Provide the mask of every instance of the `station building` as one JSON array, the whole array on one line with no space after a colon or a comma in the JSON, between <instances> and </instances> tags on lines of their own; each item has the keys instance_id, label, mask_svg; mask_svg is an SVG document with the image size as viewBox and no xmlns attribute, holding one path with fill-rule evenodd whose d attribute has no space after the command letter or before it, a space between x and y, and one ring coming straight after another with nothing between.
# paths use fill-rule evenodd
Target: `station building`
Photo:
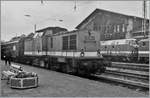
<instances>
[{"instance_id":1,"label":"station building","mask_svg":"<svg viewBox=\"0 0 150 98\"><path fill-rule=\"evenodd\" d=\"M140 39L138 38L148 37L148 36L149 30L148 32L149 24L149 20L147 19L145 19L145 24L146 22L145 28L146 26L146 32L144 33L142 28L144 24L144 18L133 16L122 14L114 12L101 9L96 9L86 18L78 25L77 25L76 29L85 29L92 30L96 31L100 33L100 40L102 41L109 40L122 39L131 38L135 38Z\"/></svg>"}]
</instances>

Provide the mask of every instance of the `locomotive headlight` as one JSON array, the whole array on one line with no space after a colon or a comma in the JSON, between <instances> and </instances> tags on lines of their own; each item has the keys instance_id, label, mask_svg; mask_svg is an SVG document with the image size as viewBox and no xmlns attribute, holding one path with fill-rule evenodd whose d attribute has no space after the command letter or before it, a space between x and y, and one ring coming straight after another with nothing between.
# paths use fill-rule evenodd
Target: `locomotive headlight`
<instances>
[{"instance_id":1,"label":"locomotive headlight","mask_svg":"<svg viewBox=\"0 0 150 98\"><path fill-rule=\"evenodd\" d=\"M84 55L84 49L81 49L81 51L80 56L83 57Z\"/></svg>"}]
</instances>

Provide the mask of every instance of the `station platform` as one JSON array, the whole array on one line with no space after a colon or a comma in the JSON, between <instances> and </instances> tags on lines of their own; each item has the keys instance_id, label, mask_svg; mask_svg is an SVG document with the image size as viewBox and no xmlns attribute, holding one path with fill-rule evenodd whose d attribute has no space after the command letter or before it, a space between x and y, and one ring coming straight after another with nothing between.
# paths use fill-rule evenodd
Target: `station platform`
<instances>
[{"instance_id":1,"label":"station platform","mask_svg":"<svg viewBox=\"0 0 150 98\"><path fill-rule=\"evenodd\" d=\"M112 85L107 83L96 81L83 78L76 76L71 75L57 72L40 68L34 67L33 66L18 64L22 66L24 70L30 72L34 72L38 74L39 78L39 87L30 89L26 89L22 90L18 89L11 89L7 84L5 80L1 80L1 96L4 97L148 97L149 95L145 93L138 91L126 88L119 86ZM9 65L5 65L3 60L0 63L1 71L6 70L8 70L7 69Z\"/></svg>"}]
</instances>

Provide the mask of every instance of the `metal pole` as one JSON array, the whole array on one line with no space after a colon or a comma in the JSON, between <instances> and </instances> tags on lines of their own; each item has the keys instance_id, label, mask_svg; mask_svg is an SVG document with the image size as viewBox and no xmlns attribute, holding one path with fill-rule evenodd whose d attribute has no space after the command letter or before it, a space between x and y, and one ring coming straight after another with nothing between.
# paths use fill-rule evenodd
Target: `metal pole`
<instances>
[{"instance_id":1,"label":"metal pole","mask_svg":"<svg viewBox=\"0 0 150 98\"><path fill-rule=\"evenodd\" d=\"M75 0L74 10L75 12L77 7L76 4L76 0Z\"/></svg>"},{"instance_id":2,"label":"metal pole","mask_svg":"<svg viewBox=\"0 0 150 98\"><path fill-rule=\"evenodd\" d=\"M143 14L144 18L143 23L143 28L144 38L146 34L146 14L147 16L146 9L146 0L144 0L143 3Z\"/></svg>"},{"instance_id":3,"label":"metal pole","mask_svg":"<svg viewBox=\"0 0 150 98\"><path fill-rule=\"evenodd\" d=\"M41 0L41 4L43 4L43 0Z\"/></svg>"},{"instance_id":4,"label":"metal pole","mask_svg":"<svg viewBox=\"0 0 150 98\"><path fill-rule=\"evenodd\" d=\"M36 33L36 23L34 26L34 33Z\"/></svg>"}]
</instances>

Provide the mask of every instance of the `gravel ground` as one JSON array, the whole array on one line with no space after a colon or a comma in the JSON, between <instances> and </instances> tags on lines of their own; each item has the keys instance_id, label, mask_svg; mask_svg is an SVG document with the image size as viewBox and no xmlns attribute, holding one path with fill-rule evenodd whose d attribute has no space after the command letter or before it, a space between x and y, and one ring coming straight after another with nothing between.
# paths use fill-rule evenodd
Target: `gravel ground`
<instances>
[{"instance_id":1,"label":"gravel ground","mask_svg":"<svg viewBox=\"0 0 150 98\"><path fill-rule=\"evenodd\" d=\"M75 76L70 75L56 72L35 67L33 67L25 65L20 65L24 68L23 69L29 72L36 72L39 76L39 87L30 89L26 89L22 90L18 89L12 89L6 84L6 80L2 80L1 83L1 96L6 97L148 97L149 95L145 93L137 91L119 86L109 84L87 79L82 78ZM1 66L1 70L7 70L8 65L4 65L4 64L3 60L0 64Z\"/></svg>"}]
</instances>

